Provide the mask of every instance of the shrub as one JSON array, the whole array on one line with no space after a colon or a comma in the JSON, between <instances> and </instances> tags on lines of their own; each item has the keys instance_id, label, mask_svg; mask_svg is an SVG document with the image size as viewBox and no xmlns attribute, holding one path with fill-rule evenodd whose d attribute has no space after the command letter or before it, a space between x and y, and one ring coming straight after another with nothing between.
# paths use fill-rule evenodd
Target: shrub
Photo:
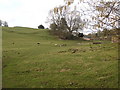
<instances>
[{"instance_id":1,"label":"shrub","mask_svg":"<svg viewBox=\"0 0 120 90\"><path fill-rule=\"evenodd\" d=\"M39 29L44 29L44 26L43 25L39 25L38 28Z\"/></svg>"}]
</instances>

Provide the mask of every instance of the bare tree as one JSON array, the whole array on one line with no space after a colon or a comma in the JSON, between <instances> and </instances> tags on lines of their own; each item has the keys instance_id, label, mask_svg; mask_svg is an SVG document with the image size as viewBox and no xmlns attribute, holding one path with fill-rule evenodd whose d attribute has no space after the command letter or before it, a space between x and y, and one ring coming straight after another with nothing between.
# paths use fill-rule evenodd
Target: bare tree
<instances>
[{"instance_id":1,"label":"bare tree","mask_svg":"<svg viewBox=\"0 0 120 90\"><path fill-rule=\"evenodd\" d=\"M64 33L65 35L65 32L67 36L67 34L72 35L73 33L74 32L79 33L80 30L84 30L83 29L85 25L85 22L83 22L80 16L80 12L75 9L74 10L70 10L69 4L70 5L69 3L67 6L65 5L57 7L50 11L49 16L50 14L49 19L49 21L51 25L51 27L55 27L51 29L55 30L53 31L57 30L55 31L60 32L63 34Z\"/></svg>"},{"instance_id":2,"label":"bare tree","mask_svg":"<svg viewBox=\"0 0 120 90\"><path fill-rule=\"evenodd\" d=\"M69 32L71 33L75 31L77 32L82 31L86 23L83 21L82 20L80 16L80 12L75 10L73 11L72 11L67 15L66 19L68 27Z\"/></svg>"},{"instance_id":3,"label":"bare tree","mask_svg":"<svg viewBox=\"0 0 120 90\"><path fill-rule=\"evenodd\" d=\"M96 9L98 13L96 19L98 23L98 26L104 28L108 27L108 28L112 27L110 28L118 28L120 24L119 25L120 19L120 1L116 0L108 1L103 0L101 1L96 5L95 6Z\"/></svg>"},{"instance_id":4,"label":"bare tree","mask_svg":"<svg viewBox=\"0 0 120 90\"><path fill-rule=\"evenodd\" d=\"M83 16L84 18L84 16L89 17L84 19L86 20L88 24L87 24L86 28L100 30L107 28L110 29L115 28L119 28L120 26L120 1L118 0L79 0L78 2L79 4L77 5L79 8L80 13L82 13L81 16L81 17ZM64 0L66 3L71 2L70 4L71 4L76 1L74 0ZM85 6L82 6L83 5Z\"/></svg>"}]
</instances>

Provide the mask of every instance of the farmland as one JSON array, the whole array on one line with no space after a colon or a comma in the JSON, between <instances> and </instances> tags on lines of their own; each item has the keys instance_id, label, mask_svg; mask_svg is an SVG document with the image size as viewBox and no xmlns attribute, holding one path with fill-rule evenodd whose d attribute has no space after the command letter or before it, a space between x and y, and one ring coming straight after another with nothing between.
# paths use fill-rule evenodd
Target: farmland
<instances>
[{"instance_id":1,"label":"farmland","mask_svg":"<svg viewBox=\"0 0 120 90\"><path fill-rule=\"evenodd\" d=\"M118 86L118 52L117 50L118 46L116 43L112 43L109 41L102 41L102 44L94 44L93 45L91 41L75 40L63 40L59 39L56 37L49 34L48 30L43 29L36 29L21 27L3 27L3 31L2 32L3 36L2 41L2 45L3 51L2 49L3 77L3 87L6 88L21 88L19 87L26 88L117 88Z\"/></svg>"}]
</instances>

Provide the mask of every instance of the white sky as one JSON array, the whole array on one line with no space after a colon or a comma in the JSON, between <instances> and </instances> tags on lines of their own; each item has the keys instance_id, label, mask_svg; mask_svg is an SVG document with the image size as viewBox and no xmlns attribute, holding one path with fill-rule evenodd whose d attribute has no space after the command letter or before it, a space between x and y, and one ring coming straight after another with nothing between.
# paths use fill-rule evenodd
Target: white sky
<instances>
[{"instance_id":1,"label":"white sky","mask_svg":"<svg viewBox=\"0 0 120 90\"><path fill-rule=\"evenodd\" d=\"M48 25L44 22L46 22L49 10L50 10L57 6L62 5L64 0L0 0L0 19L4 21L7 21L9 26L11 27L15 26L19 26L28 27L36 28L39 26L37 25L43 24L46 28L47 26Z\"/></svg>"}]
</instances>

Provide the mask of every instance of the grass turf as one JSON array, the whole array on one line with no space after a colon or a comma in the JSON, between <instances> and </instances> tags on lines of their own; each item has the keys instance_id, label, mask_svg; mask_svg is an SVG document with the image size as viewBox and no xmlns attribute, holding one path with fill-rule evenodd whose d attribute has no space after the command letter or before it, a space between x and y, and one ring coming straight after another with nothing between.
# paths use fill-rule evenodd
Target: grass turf
<instances>
[{"instance_id":1,"label":"grass turf","mask_svg":"<svg viewBox=\"0 0 120 90\"><path fill-rule=\"evenodd\" d=\"M3 67L3 88L21 88L19 87L26 88L117 88L118 86L118 56L117 45L116 43L112 43L108 41L103 41L103 43L101 44L96 44L91 46L93 47L90 47L91 42L78 40L61 40L54 36L50 35L49 34L48 30L44 30L18 27L11 28L3 27L3 39L2 43L3 47L2 53L3 53L2 57ZM75 54L72 50L76 50Z\"/></svg>"}]
</instances>

